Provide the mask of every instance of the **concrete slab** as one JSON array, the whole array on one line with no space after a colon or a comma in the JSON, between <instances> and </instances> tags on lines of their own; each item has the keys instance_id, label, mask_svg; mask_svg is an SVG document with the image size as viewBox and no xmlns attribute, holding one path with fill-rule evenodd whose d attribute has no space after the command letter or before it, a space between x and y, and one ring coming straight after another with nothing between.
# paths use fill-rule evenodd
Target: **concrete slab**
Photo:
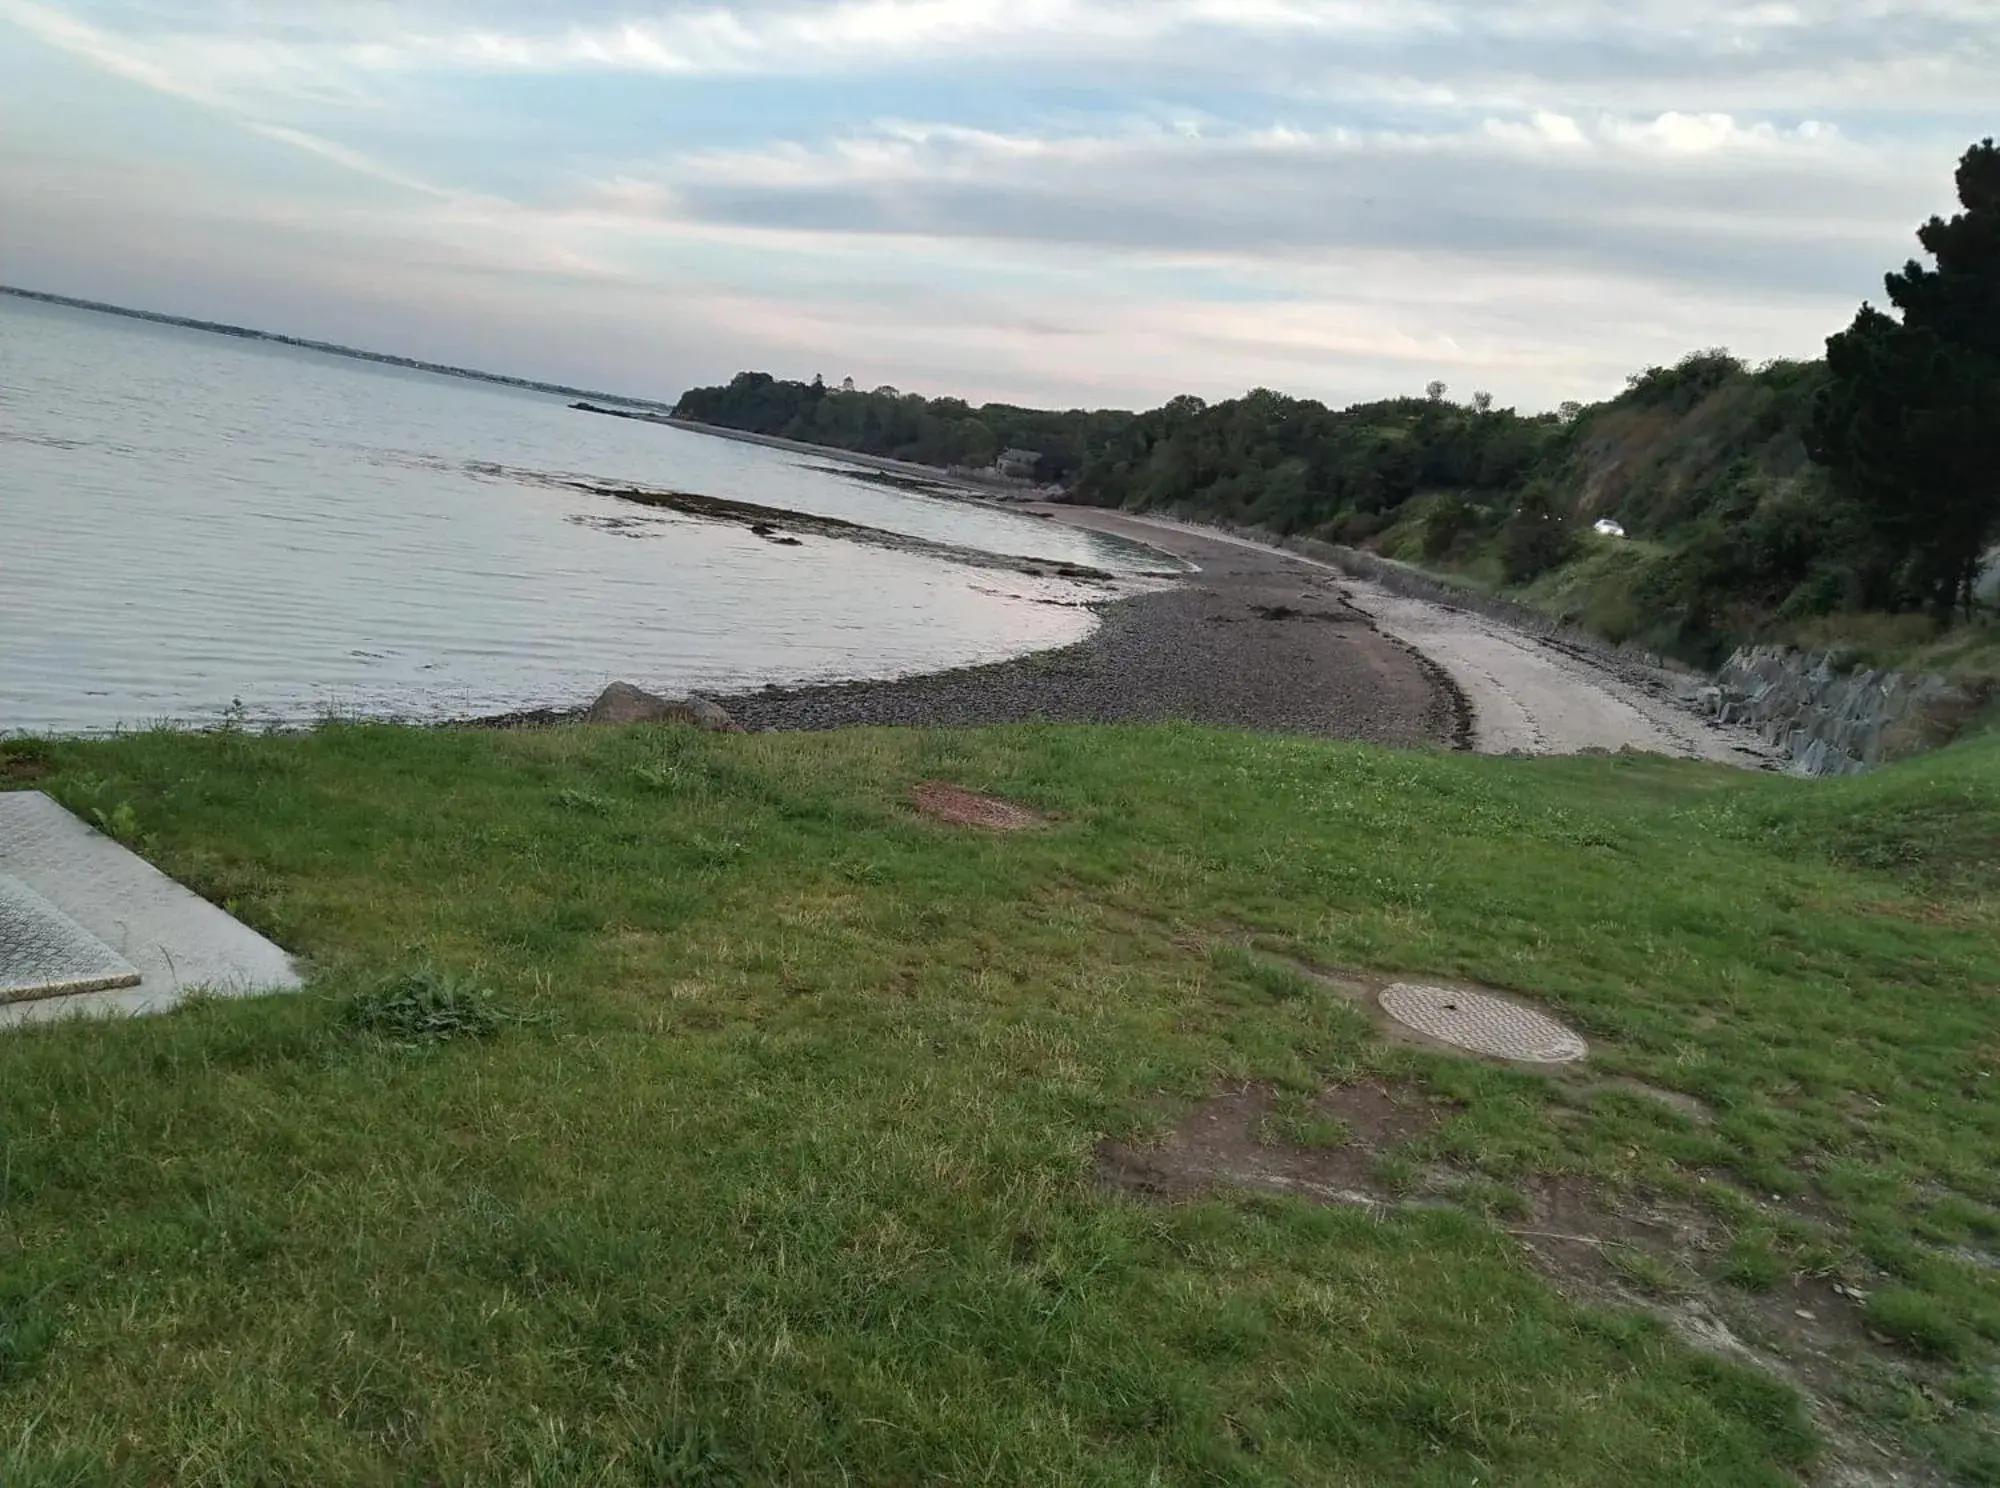
<instances>
[{"instance_id":1,"label":"concrete slab","mask_svg":"<svg viewBox=\"0 0 2000 1488\"><path fill-rule=\"evenodd\" d=\"M135 986L143 979L137 969L18 880L0 874L0 1004Z\"/></svg>"},{"instance_id":2,"label":"concrete slab","mask_svg":"<svg viewBox=\"0 0 2000 1488\"><path fill-rule=\"evenodd\" d=\"M196 990L230 997L295 989L302 983L286 952L162 873L112 839L91 828L41 792L0 792L0 873L15 878L130 963L141 975L136 987L0 1004L0 1027L79 1014L147 1013L167 1010Z\"/></svg>"}]
</instances>

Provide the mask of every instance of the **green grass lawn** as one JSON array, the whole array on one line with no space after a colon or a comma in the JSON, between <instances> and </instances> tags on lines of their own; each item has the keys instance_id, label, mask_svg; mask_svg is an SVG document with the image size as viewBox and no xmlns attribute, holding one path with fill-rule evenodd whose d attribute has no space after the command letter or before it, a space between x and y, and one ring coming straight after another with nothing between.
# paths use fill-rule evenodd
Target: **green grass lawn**
<instances>
[{"instance_id":1,"label":"green grass lawn","mask_svg":"<svg viewBox=\"0 0 2000 1488\"><path fill-rule=\"evenodd\" d=\"M307 994L0 1035L0 1484L898 1482L1779 1485L1839 1465L1971 1483L2000 1481L2000 930L2000 742L1980 741L1862 780L1818 785L1639 758L1516 761L1412 754L1176 727L720 737L669 729L484 733L339 726L288 740L226 734L0 746L0 782L45 789L309 960ZM1144 1150L1221 1091L1267 1091L1270 1143L1337 1148L1347 1135L1312 1102L1359 1081L1432 1106L1442 1120L1373 1159L1374 1208L1222 1185L1169 1197L1123 1191L1101 1176L1101 1143ZM1593 1042L1581 1073L1538 1075L1389 1041L1343 983L1401 972L1469 979L1541 1001ZM1530 1247L1551 1192L1695 1215L1686 1244L1579 1246L1603 1267L1545 1270ZM906 794L925 779L982 788L1050 814L1049 827L1009 836L960 830L915 815Z\"/></svg>"}]
</instances>

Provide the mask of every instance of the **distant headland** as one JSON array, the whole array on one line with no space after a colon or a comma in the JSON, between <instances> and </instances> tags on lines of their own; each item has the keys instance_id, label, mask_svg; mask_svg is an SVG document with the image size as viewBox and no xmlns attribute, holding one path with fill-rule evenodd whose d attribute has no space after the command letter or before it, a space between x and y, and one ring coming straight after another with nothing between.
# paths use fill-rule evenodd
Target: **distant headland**
<instances>
[{"instance_id":1,"label":"distant headland","mask_svg":"<svg viewBox=\"0 0 2000 1488\"><path fill-rule=\"evenodd\" d=\"M242 326L172 315L0 284L0 295L251 340L275 343L359 360L535 391L608 400L626 407L671 412L673 405L619 394L513 376L365 350L330 342L279 334Z\"/></svg>"}]
</instances>

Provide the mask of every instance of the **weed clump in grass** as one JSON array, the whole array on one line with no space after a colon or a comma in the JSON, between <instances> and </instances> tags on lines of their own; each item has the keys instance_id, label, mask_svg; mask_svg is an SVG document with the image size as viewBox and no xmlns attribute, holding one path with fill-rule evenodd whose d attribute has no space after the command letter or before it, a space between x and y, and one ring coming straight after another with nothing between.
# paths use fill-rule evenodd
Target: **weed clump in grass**
<instances>
[{"instance_id":1,"label":"weed clump in grass","mask_svg":"<svg viewBox=\"0 0 2000 1488\"><path fill-rule=\"evenodd\" d=\"M1647 1295L1668 1300L1683 1298L1696 1289L1696 1278L1685 1268L1630 1244L1607 1247L1605 1254L1606 1261L1621 1278Z\"/></svg>"},{"instance_id":2,"label":"weed clump in grass","mask_svg":"<svg viewBox=\"0 0 2000 1488\"><path fill-rule=\"evenodd\" d=\"M1733 1361L1711 1356L1698 1356L1688 1365L1689 1382L1726 1414L1756 1425L1773 1456L1797 1469L1809 1466L1818 1454L1818 1441L1799 1394L1778 1380Z\"/></svg>"},{"instance_id":3,"label":"weed clump in grass","mask_svg":"<svg viewBox=\"0 0 2000 1488\"><path fill-rule=\"evenodd\" d=\"M389 977L375 986L348 999L342 1013L349 1026L379 1035L405 1048L432 1045L454 1039L487 1037L503 1029L529 1020L501 1005L489 990L435 968L427 967Z\"/></svg>"},{"instance_id":4,"label":"weed clump in grass","mask_svg":"<svg viewBox=\"0 0 2000 1488\"><path fill-rule=\"evenodd\" d=\"M131 845L138 843L143 836L136 813L129 801L121 801L108 811L102 808L93 808L91 812L92 820L101 831L119 842Z\"/></svg>"},{"instance_id":5,"label":"weed clump in grass","mask_svg":"<svg viewBox=\"0 0 2000 1488\"><path fill-rule=\"evenodd\" d=\"M1868 1327L1918 1355L1945 1360L1960 1360L1968 1356L1973 1343L1969 1332L1934 1295L1910 1289L1890 1289L1871 1295L1864 1310Z\"/></svg>"},{"instance_id":6,"label":"weed clump in grass","mask_svg":"<svg viewBox=\"0 0 2000 1488\"><path fill-rule=\"evenodd\" d=\"M42 1306L41 1294L14 1295L0 1291L0 1386L9 1385L28 1377L54 1341L56 1327L52 1313Z\"/></svg>"},{"instance_id":7,"label":"weed clump in grass","mask_svg":"<svg viewBox=\"0 0 2000 1488\"><path fill-rule=\"evenodd\" d=\"M1722 1279L1733 1286L1752 1292L1767 1292L1775 1289L1784 1278L1786 1266L1772 1247L1769 1235L1761 1232L1749 1232L1736 1237L1725 1259L1722 1269Z\"/></svg>"},{"instance_id":8,"label":"weed clump in grass","mask_svg":"<svg viewBox=\"0 0 2000 1488\"><path fill-rule=\"evenodd\" d=\"M616 802L601 794L579 788L571 787L559 791L555 797L555 804L565 810L600 816L610 816L616 813Z\"/></svg>"}]
</instances>

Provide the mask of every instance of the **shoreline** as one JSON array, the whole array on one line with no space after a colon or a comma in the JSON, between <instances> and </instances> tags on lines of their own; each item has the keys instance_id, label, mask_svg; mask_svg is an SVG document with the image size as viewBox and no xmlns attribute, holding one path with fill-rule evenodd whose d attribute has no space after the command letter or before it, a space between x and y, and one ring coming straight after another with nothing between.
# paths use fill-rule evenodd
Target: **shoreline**
<instances>
[{"instance_id":1,"label":"shoreline","mask_svg":"<svg viewBox=\"0 0 2000 1488\"><path fill-rule=\"evenodd\" d=\"M1689 704L1686 678L1656 660L1551 631L1544 633L1513 618L1411 586L1318 555L1314 547L1154 516L997 494L950 471L662 416L650 417L676 428L894 472L935 490L963 492L967 498L1118 535L1187 560L1200 551L1260 554L1272 577L1284 572L1332 576L1341 602L1353 608L1451 703L1452 723L1432 725L1432 741L1488 754L1568 754L1633 750L1756 768L1774 768L1777 756L1750 727L1719 725ZM811 709L804 700L831 689L890 688L912 692L916 678L899 682L830 684L787 691L795 706L778 712L779 718L866 715L869 707ZM1376 720L1369 717L1311 729L1335 737L1373 737ZM1065 717L1097 712L1056 690L1047 701L1048 710ZM1269 715L1280 722L1249 721L1252 727L1286 727L1297 710L1281 706ZM900 718L909 711L906 697L886 698L885 710ZM1032 700L1016 699L1003 715L1032 711ZM943 708L951 716L977 711L955 700ZM1232 664L1261 667L1260 656L1239 656ZM1012 693L1008 679L996 672L994 680ZM1130 709L1111 704L1120 718Z\"/></svg>"},{"instance_id":2,"label":"shoreline","mask_svg":"<svg viewBox=\"0 0 2000 1488\"><path fill-rule=\"evenodd\" d=\"M1130 537L1174 561L1199 565L1170 586L1090 602L1099 625L1082 641L1013 658L900 677L704 692L749 731L791 732L861 727L965 727L1034 722L1096 724L1183 722L1358 741L1405 748L1465 748L1470 738L1470 707L1447 673L1345 602L1336 583L1292 555L1259 553L1196 535L1161 542L1153 534ZM587 709L533 709L473 721L485 727L533 727L575 722Z\"/></svg>"},{"instance_id":3,"label":"shoreline","mask_svg":"<svg viewBox=\"0 0 2000 1488\"><path fill-rule=\"evenodd\" d=\"M955 492L1010 503L1046 501L1051 489L1001 477L986 477L972 471L940 467L787 438L703 423L669 414L620 409L576 401L568 406L574 411L663 426L686 432L779 450L819 459L842 462L902 477L916 485L946 494Z\"/></svg>"},{"instance_id":4,"label":"shoreline","mask_svg":"<svg viewBox=\"0 0 2000 1488\"><path fill-rule=\"evenodd\" d=\"M1471 748L1474 735L1473 705L1449 670L1356 610L1316 563L1277 549L1232 542L1220 533L1184 527L1117 528L1082 516L1093 509L1046 501L1046 492L1012 482L673 417L572 404L581 411L645 422L881 472L920 490L1108 532L1194 568L1163 592L1107 596L1091 605L1099 626L1081 642L1006 660L902 677L718 691L707 694L750 730L815 730L855 726L977 725L1034 721L1093 723L1179 720L1414 747ZM483 723L551 723L582 716L580 710L534 710Z\"/></svg>"},{"instance_id":5,"label":"shoreline","mask_svg":"<svg viewBox=\"0 0 2000 1488\"><path fill-rule=\"evenodd\" d=\"M1073 604L1091 612L1095 628L1081 640L1004 659L894 677L703 688L748 730L798 731L865 726L971 726L1031 722L1106 724L1174 721L1419 748L1547 755L1636 751L1746 765L1768 765L1771 754L1751 730L1719 728L1682 698L1687 683L1632 658L1595 654L1426 593L1360 574L1337 553L1154 516L1034 499L1017 483L986 485L932 467L647 413L589 410L772 448L812 461L838 462L833 474L966 501L1113 537L1159 555L1164 572L1141 575L1151 586L1121 589L1114 574L1075 565L967 550L834 518L684 492L567 481L581 490L706 521L743 526L769 542L797 547L792 531L837 540L864 541L1086 585ZM586 698L481 715L382 716L376 721L432 727L535 727L577 721L589 711ZM661 690L638 666L625 678Z\"/></svg>"},{"instance_id":6,"label":"shoreline","mask_svg":"<svg viewBox=\"0 0 2000 1488\"><path fill-rule=\"evenodd\" d=\"M995 664L893 680L819 684L716 696L748 728L788 730L878 725L971 725L1022 721L1117 722L1177 720L1412 747L1444 747L1491 755L1566 755L1638 752L1757 769L1776 768L1777 757L1752 728L1720 725L1691 706L1685 677L1635 656L1588 651L1465 608L1354 575L1337 564L1259 540L1178 521L1085 507L1040 504L1030 512L1142 543L1199 567L1166 593L1106 600L1097 633L1075 646Z\"/></svg>"},{"instance_id":7,"label":"shoreline","mask_svg":"<svg viewBox=\"0 0 2000 1488\"><path fill-rule=\"evenodd\" d=\"M1566 755L1635 752L1769 769L1774 754L1750 728L1718 726L1685 701L1686 679L1635 657L1586 651L1465 608L1356 575L1334 562L1248 537L1160 517L1042 502L1023 511L1142 544L1191 570L1165 589L1095 599L1096 630L1082 641L1005 660L903 676L705 692L751 731L818 731L854 727L965 727L1032 722L1101 724L1179 721L1416 748L1443 748L1494 755ZM543 726L578 721L586 706L525 710L470 722L486 727Z\"/></svg>"}]
</instances>

